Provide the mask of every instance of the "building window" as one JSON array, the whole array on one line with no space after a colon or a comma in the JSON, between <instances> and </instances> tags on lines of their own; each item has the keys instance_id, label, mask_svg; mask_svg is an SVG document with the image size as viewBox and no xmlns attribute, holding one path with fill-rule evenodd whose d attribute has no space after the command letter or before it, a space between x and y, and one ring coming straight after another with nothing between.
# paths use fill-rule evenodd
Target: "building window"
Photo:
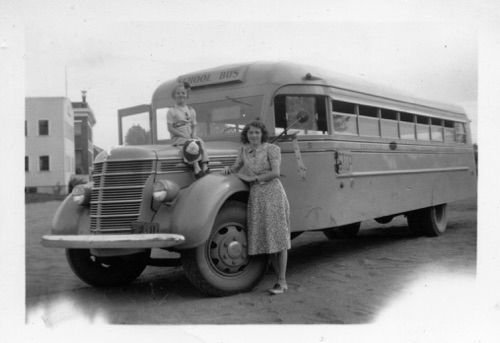
<instances>
[{"instance_id":1,"label":"building window","mask_svg":"<svg viewBox=\"0 0 500 343\"><path fill-rule=\"evenodd\" d=\"M28 172L29 170L29 157L27 156L25 156L25 171Z\"/></svg>"},{"instance_id":2,"label":"building window","mask_svg":"<svg viewBox=\"0 0 500 343\"><path fill-rule=\"evenodd\" d=\"M74 127L70 126L72 125L66 121L65 121L64 125L65 129L65 136L68 140L73 141L74 141L75 137L74 131Z\"/></svg>"},{"instance_id":3,"label":"building window","mask_svg":"<svg viewBox=\"0 0 500 343\"><path fill-rule=\"evenodd\" d=\"M76 163L77 165L81 165L82 163L82 150L75 150L75 157Z\"/></svg>"},{"instance_id":4,"label":"building window","mask_svg":"<svg viewBox=\"0 0 500 343\"><path fill-rule=\"evenodd\" d=\"M82 150L75 150L75 173L78 174L83 174L82 157Z\"/></svg>"},{"instance_id":5,"label":"building window","mask_svg":"<svg viewBox=\"0 0 500 343\"><path fill-rule=\"evenodd\" d=\"M39 135L48 135L49 133L49 121L47 120L40 120L38 121L39 131Z\"/></svg>"},{"instance_id":6,"label":"building window","mask_svg":"<svg viewBox=\"0 0 500 343\"><path fill-rule=\"evenodd\" d=\"M40 165L40 171L49 171L50 169L49 156L40 156L40 161L39 159Z\"/></svg>"},{"instance_id":7,"label":"building window","mask_svg":"<svg viewBox=\"0 0 500 343\"><path fill-rule=\"evenodd\" d=\"M74 125L75 135L81 135L82 133L82 125L81 121L75 121Z\"/></svg>"}]
</instances>

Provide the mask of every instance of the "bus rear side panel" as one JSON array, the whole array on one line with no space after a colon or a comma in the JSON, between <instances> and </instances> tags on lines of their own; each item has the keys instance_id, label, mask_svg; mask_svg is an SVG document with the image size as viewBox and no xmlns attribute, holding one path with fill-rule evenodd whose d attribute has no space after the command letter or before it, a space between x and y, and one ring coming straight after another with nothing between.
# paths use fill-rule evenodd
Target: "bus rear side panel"
<instances>
[{"instance_id":1,"label":"bus rear side panel","mask_svg":"<svg viewBox=\"0 0 500 343\"><path fill-rule=\"evenodd\" d=\"M434 147L430 148L414 145L401 145L393 150L386 144L366 144L355 142L330 142L321 144L322 149L318 149L320 143L300 143L302 160L307 168L305 178L301 177L297 171L296 157L289 145L282 145L282 169L288 172L282 178L292 209L292 231L300 231L327 228L380 217L400 214L417 209L450 202L474 196L476 192L476 175L471 146L455 147ZM346 172L336 166L339 162L338 153L350 156L351 165Z\"/></svg>"}]
</instances>

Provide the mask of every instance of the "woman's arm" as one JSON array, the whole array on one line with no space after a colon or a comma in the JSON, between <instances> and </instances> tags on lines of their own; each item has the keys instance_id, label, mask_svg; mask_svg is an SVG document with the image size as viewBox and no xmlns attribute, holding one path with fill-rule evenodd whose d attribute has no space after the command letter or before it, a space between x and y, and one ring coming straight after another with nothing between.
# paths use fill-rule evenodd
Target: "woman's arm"
<instances>
[{"instance_id":1,"label":"woman's arm","mask_svg":"<svg viewBox=\"0 0 500 343\"><path fill-rule=\"evenodd\" d=\"M191 134L191 138L196 139L198 138L197 133L197 125L196 112L193 108L189 107L188 111L190 112L191 118L191 129L192 133Z\"/></svg>"},{"instance_id":2,"label":"woman's arm","mask_svg":"<svg viewBox=\"0 0 500 343\"><path fill-rule=\"evenodd\" d=\"M261 174L256 177L253 177L251 181L260 182L265 182L270 181L275 178L279 178L280 174L280 166L278 165L272 165L272 167L271 171L267 172L268 173Z\"/></svg>"},{"instance_id":3,"label":"woman's arm","mask_svg":"<svg viewBox=\"0 0 500 343\"><path fill-rule=\"evenodd\" d=\"M182 137L189 139L190 137L186 133L175 128L174 128L172 123L167 123L167 128L170 133L171 133L171 136Z\"/></svg>"},{"instance_id":4,"label":"woman's arm","mask_svg":"<svg viewBox=\"0 0 500 343\"><path fill-rule=\"evenodd\" d=\"M229 174L238 172L243 166L244 163L243 158L243 151L244 147L242 146L238 149L238 154L235 163L231 166L226 166L221 172L222 175L229 175Z\"/></svg>"},{"instance_id":5,"label":"woman's arm","mask_svg":"<svg viewBox=\"0 0 500 343\"><path fill-rule=\"evenodd\" d=\"M192 126L192 129L191 138L195 139L199 138L197 136L197 125L196 123L192 123L191 128Z\"/></svg>"}]
</instances>

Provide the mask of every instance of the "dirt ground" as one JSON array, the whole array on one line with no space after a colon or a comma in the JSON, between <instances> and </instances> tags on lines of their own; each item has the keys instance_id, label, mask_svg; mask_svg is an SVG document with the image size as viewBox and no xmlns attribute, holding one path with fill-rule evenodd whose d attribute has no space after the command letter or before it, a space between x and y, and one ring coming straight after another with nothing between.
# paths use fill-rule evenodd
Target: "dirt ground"
<instances>
[{"instance_id":1,"label":"dirt ground","mask_svg":"<svg viewBox=\"0 0 500 343\"><path fill-rule=\"evenodd\" d=\"M186 279L181 267L171 268L148 267L138 280L125 287L98 289L86 285L73 274L65 259L63 250L40 247L40 238L45 233L60 202L51 202L26 205L26 324L50 327L74 321L114 324L294 324L368 324L389 322L400 315L419 322L437 323L427 316L435 311L452 309L458 298L464 299L462 292L469 293L476 275L477 243L477 210L476 197L448 205L448 230L439 238L413 237L409 234L405 217L399 217L384 226L373 221L363 223L358 237L353 239L329 240L320 232L305 233L294 240L289 255L288 274L289 292L281 296L270 296L267 292L275 280L270 270L261 282L252 292L223 298L208 298L201 295ZM423 306L426 316L417 315ZM436 319L441 320L443 315L436 311Z\"/></svg>"}]
</instances>

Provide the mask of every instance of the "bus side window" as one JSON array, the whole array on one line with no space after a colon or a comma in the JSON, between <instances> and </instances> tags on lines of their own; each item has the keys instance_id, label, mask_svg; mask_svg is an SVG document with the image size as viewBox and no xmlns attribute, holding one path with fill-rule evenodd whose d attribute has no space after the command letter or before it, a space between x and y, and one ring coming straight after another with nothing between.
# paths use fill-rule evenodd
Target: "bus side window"
<instances>
[{"instance_id":1,"label":"bus side window","mask_svg":"<svg viewBox=\"0 0 500 343\"><path fill-rule=\"evenodd\" d=\"M391 110L381 108L381 131L382 137L387 138L399 138L398 119L398 112Z\"/></svg>"},{"instance_id":2,"label":"bus side window","mask_svg":"<svg viewBox=\"0 0 500 343\"><path fill-rule=\"evenodd\" d=\"M274 101L275 115L275 124L276 132L274 133L278 134L282 132L287 125L286 106L286 97L282 95L280 95L275 97Z\"/></svg>"},{"instance_id":3,"label":"bus side window","mask_svg":"<svg viewBox=\"0 0 500 343\"><path fill-rule=\"evenodd\" d=\"M359 105L359 131L361 136L380 137L378 112L377 108L363 105Z\"/></svg>"},{"instance_id":4,"label":"bus side window","mask_svg":"<svg viewBox=\"0 0 500 343\"><path fill-rule=\"evenodd\" d=\"M417 138L418 140L422 140L429 141L430 139L430 128L429 124L430 118L424 116L418 115L416 115L416 119L417 125L416 123L417 133Z\"/></svg>"},{"instance_id":5,"label":"bus side window","mask_svg":"<svg viewBox=\"0 0 500 343\"><path fill-rule=\"evenodd\" d=\"M444 120L444 141L447 142L454 142L455 140L455 131L454 122L449 120Z\"/></svg>"},{"instance_id":6,"label":"bus side window","mask_svg":"<svg viewBox=\"0 0 500 343\"><path fill-rule=\"evenodd\" d=\"M323 133L321 134L327 134L328 132L328 128L327 117L326 112L327 112L325 99L318 98L316 102L317 118L317 129Z\"/></svg>"},{"instance_id":7,"label":"bus side window","mask_svg":"<svg viewBox=\"0 0 500 343\"><path fill-rule=\"evenodd\" d=\"M431 139L434 141L443 141L443 120L438 118L431 118Z\"/></svg>"},{"instance_id":8,"label":"bus side window","mask_svg":"<svg viewBox=\"0 0 500 343\"><path fill-rule=\"evenodd\" d=\"M346 135L358 135L358 130L356 110L356 105L352 103L344 102L342 101L332 100L333 130L335 134Z\"/></svg>"},{"instance_id":9,"label":"bus side window","mask_svg":"<svg viewBox=\"0 0 500 343\"><path fill-rule=\"evenodd\" d=\"M328 134L328 125L326 111L326 106L325 97L309 96L288 96L280 95L275 97L274 103L275 111L275 134L281 133L285 128L296 120L298 113L305 112L309 115L309 120L304 123L295 123L292 128L292 131L301 135L305 134L320 135Z\"/></svg>"},{"instance_id":10,"label":"bus side window","mask_svg":"<svg viewBox=\"0 0 500 343\"><path fill-rule=\"evenodd\" d=\"M456 133L456 142L461 143L466 143L466 140L465 127L463 123L455 123Z\"/></svg>"},{"instance_id":11,"label":"bus side window","mask_svg":"<svg viewBox=\"0 0 500 343\"><path fill-rule=\"evenodd\" d=\"M415 126L415 118L413 114L404 112L400 112L400 131L401 139L407 139L414 140L416 139Z\"/></svg>"}]
</instances>

